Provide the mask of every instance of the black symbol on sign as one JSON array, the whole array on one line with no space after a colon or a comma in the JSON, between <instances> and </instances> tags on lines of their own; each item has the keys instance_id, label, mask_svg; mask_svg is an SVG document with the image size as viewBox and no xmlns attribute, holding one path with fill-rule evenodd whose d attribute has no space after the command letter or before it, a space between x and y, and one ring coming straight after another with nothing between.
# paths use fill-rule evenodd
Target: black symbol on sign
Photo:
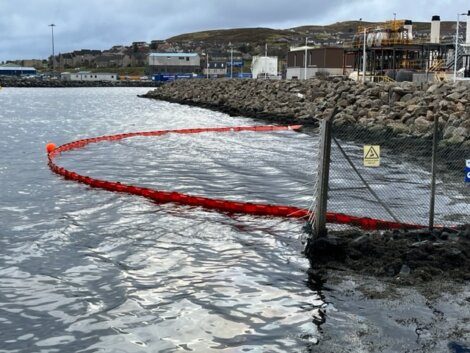
<instances>
[{"instance_id":1,"label":"black symbol on sign","mask_svg":"<svg viewBox=\"0 0 470 353\"><path fill-rule=\"evenodd\" d=\"M378 159L380 158L378 153L377 152L372 145L367 152L365 158L366 159Z\"/></svg>"}]
</instances>

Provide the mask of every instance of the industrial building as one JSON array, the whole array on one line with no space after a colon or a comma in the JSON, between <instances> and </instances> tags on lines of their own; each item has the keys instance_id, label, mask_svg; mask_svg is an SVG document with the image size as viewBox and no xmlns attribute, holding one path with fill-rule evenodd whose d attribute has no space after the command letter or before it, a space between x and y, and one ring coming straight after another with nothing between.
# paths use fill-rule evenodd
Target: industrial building
<instances>
[{"instance_id":1,"label":"industrial building","mask_svg":"<svg viewBox=\"0 0 470 353\"><path fill-rule=\"evenodd\" d=\"M61 79L68 81L117 81L119 76L115 73L95 73L88 71L81 71L79 72L73 72L75 73L65 72L61 73Z\"/></svg>"},{"instance_id":2,"label":"industrial building","mask_svg":"<svg viewBox=\"0 0 470 353\"><path fill-rule=\"evenodd\" d=\"M278 74L278 57L274 56L253 56L252 61L252 65L251 69L253 78L281 78Z\"/></svg>"},{"instance_id":3,"label":"industrial building","mask_svg":"<svg viewBox=\"0 0 470 353\"><path fill-rule=\"evenodd\" d=\"M148 59L148 61L150 74L163 73L167 74L190 73L201 73L201 62L199 54L195 53L150 53Z\"/></svg>"},{"instance_id":4,"label":"industrial building","mask_svg":"<svg viewBox=\"0 0 470 353\"><path fill-rule=\"evenodd\" d=\"M210 61L208 65L203 71L204 75L208 75L210 77L223 77L227 75L227 63L224 61Z\"/></svg>"},{"instance_id":5,"label":"industrial building","mask_svg":"<svg viewBox=\"0 0 470 353\"><path fill-rule=\"evenodd\" d=\"M446 42L441 41L440 16L432 16L430 35L428 40L416 40L413 35L413 23L409 20L393 20L374 27L361 27L350 42L341 47L326 47L318 48L306 46L291 48L287 58L286 79L307 79L320 74L335 75L347 75L354 79L363 79L373 81L439 81L453 79L470 79L470 10L467 15L466 35L463 41L461 34L457 33L453 40Z\"/></svg>"},{"instance_id":6,"label":"industrial building","mask_svg":"<svg viewBox=\"0 0 470 353\"><path fill-rule=\"evenodd\" d=\"M356 77L363 77L367 80L427 81L446 80L453 76L454 67L459 71L459 78L470 77L470 52L466 50L470 49L470 11L469 13L467 27L466 44L461 43L460 38L455 41L443 43L441 39L440 22L440 16L432 16L430 36L427 42L414 41L412 20L397 20L389 21L382 25L374 28L360 28L353 40L351 47L346 49L346 53L354 57L353 64Z\"/></svg>"},{"instance_id":7,"label":"industrial building","mask_svg":"<svg viewBox=\"0 0 470 353\"><path fill-rule=\"evenodd\" d=\"M288 54L286 76L287 79L306 79L314 77L319 74L336 75L348 75L354 70L354 56L345 52L344 48L332 47L324 47L320 48L304 46L302 47L292 48ZM307 59L307 64L305 61L305 56Z\"/></svg>"},{"instance_id":8,"label":"industrial building","mask_svg":"<svg viewBox=\"0 0 470 353\"><path fill-rule=\"evenodd\" d=\"M19 66L15 64L3 64L5 65L0 65L0 76L4 75L5 76L19 76L36 75L37 73L36 69L33 67L27 67Z\"/></svg>"}]
</instances>

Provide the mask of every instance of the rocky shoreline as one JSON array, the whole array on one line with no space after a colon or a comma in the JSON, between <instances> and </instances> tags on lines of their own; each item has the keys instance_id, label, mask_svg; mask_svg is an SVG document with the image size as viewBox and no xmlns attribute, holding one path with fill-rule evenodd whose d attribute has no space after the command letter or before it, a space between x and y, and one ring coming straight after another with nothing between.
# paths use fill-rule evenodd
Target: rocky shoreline
<instances>
[{"instance_id":1,"label":"rocky shoreline","mask_svg":"<svg viewBox=\"0 0 470 353\"><path fill-rule=\"evenodd\" d=\"M466 149L470 147L470 84L465 82L455 84L447 83L426 84L400 83L369 83L361 84L342 78L325 79L311 79L306 81L232 80L205 80L177 81L165 84L149 92L141 97L155 99L207 108L227 113L231 115L239 115L279 123L300 123L307 126L316 126L334 105L338 107L338 113L335 119L335 127L343 129L354 128L370 132L387 131L400 138L408 137L412 138L431 139L434 118L438 115L442 134L441 145Z\"/></svg>"},{"instance_id":2,"label":"rocky shoreline","mask_svg":"<svg viewBox=\"0 0 470 353\"><path fill-rule=\"evenodd\" d=\"M159 87L162 83L151 81L116 81L66 81L58 79L56 80L29 78L24 78L0 77L0 86L3 87L36 88L68 88L91 87Z\"/></svg>"},{"instance_id":3,"label":"rocky shoreline","mask_svg":"<svg viewBox=\"0 0 470 353\"><path fill-rule=\"evenodd\" d=\"M470 224L453 229L436 229L431 232L427 229L412 231L394 231L365 233L356 230L331 232L329 237L316 239L310 238L305 249L305 254L309 258L311 266L309 273L310 279L314 282L322 282L327 270L334 269L387 278L402 285L423 285L423 290L427 289L425 283L437 279L451 279L455 281L466 283L470 280Z\"/></svg>"}]
</instances>

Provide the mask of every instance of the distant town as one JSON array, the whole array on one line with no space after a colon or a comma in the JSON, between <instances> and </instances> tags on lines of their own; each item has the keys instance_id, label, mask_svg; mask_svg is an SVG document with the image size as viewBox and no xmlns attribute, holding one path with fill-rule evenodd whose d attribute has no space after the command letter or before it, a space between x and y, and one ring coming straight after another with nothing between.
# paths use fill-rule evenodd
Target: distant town
<instances>
[{"instance_id":1,"label":"distant town","mask_svg":"<svg viewBox=\"0 0 470 353\"><path fill-rule=\"evenodd\" d=\"M450 71L456 27L456 22L441 22L439 16L434 16L433 21L414 23L409 20L393 20L381 23L354 21L336 23L328 26L306 26L283 30L263 28L251 28L208 31L185 34L164 40L137 41L127 45L116 45L106 50L83 49L51 55L48 59L21 59L2 62L0 66L0 75L21 76L54 76L63 80L90 81L141 80L156 80L163 81L181 78L203 77L210 78L276 78L299 79L322 75L349 75L354 72L360 73L362 62L362 47L365 43L371 58L367 68L369 76L382 77L386 74L395 81L397 70L430 71ZM439 31L438 38L432 38L432 22ZM462 21L461 28L462 41L465 41L466 24ZM433 53L439 52L440 67L436 70L437 58ZM363 29L367 29L365 42L362 35ZM390 59L389 50L393 50L394 60ZM395 76L388 75L390 70L395 71ZM467 63L462 52L463 66Z\"/></svg>"}]
</instances>

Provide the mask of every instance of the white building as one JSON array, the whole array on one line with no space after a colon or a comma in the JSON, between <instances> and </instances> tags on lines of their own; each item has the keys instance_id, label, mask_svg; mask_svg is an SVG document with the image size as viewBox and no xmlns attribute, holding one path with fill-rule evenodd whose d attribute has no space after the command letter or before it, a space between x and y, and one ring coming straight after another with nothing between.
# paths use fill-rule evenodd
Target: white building
<instances>
[{"instance_id":1,"label":"white building","mask_svg":"<svg viewBox=\"0 0 470 353\"><path fill-rule=\"evenodd\" d=\"M227 63L222 61L217 61L219 62L209 62L209 66L207 69L207 67L203 69L203 73L204 75L208 75L211 77L217 77L226 76L227 74Z\"/></svg>"},{"instance_id":2,"label":"white building","mask_svg":"<svg viewBox=\"0 0 470 353\"><path fill-rule=\"evenodd\" d=\"M69 81L114 81L118 80L118 74L114 73L95 73L87 71L74 72L76 73L65 72L61 73L61 79Z\"/></svg>"},{"instance_id":3,"label":"white building","mask_svg":"<svg viewBox=\"0 0 470 353\"><path fill-rule=\"evenodd\" d=\"M148 58L149 68L152 73L167 73L165 74L174 73L176 74L181 73L201 73L201 67L200 56L196 53L151 53Z\"/></svg>"},{"instance_id":4,"label":"white building","mask_svg":"<svg viewBox=\"0 0 470 353\"><path fill-rule=\"evenodd\" d=\"M251 69L253 78L261 78L265 77L269 78L278 77L278 58L274 56L253 56L252 61L252 65Z\"/></svg>"}]
</instances>

